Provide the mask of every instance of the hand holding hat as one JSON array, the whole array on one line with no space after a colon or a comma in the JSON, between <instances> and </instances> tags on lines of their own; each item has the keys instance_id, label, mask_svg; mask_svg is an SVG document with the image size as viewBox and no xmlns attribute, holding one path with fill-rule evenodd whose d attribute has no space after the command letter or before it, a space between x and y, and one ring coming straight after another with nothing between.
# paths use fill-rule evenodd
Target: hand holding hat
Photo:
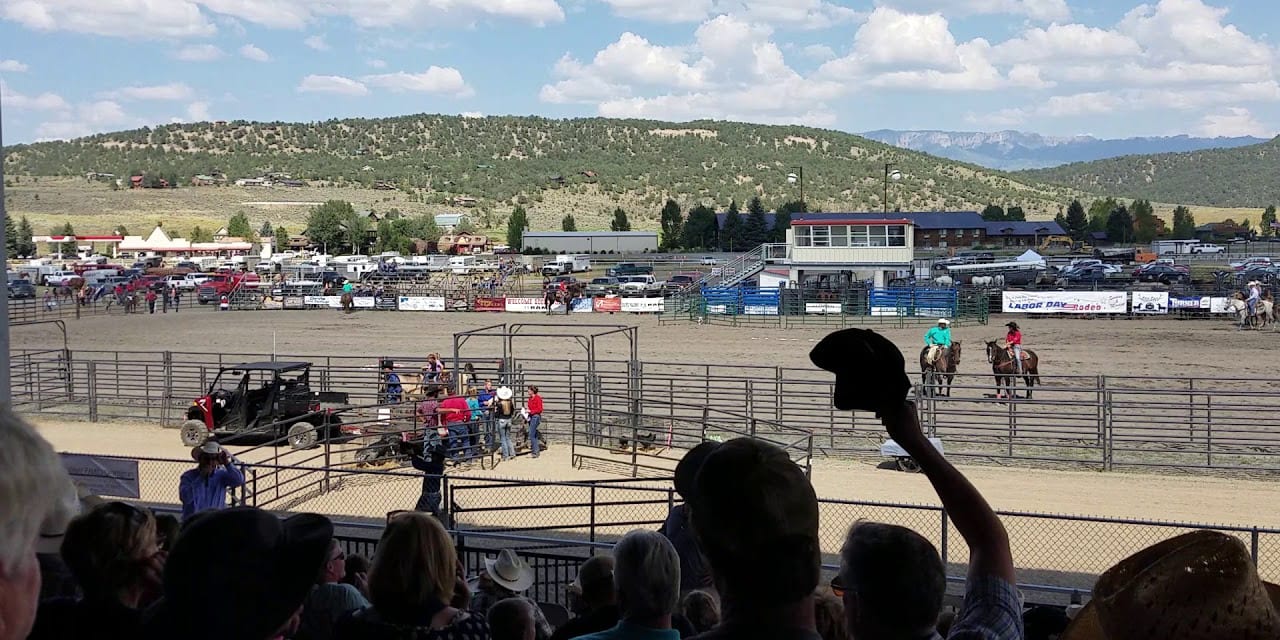
<instances>
[{"instance_id":1,"label":"hand holding hat","mask_svg":"<svg viewBox=\"0 0 1280 640\"><path fill-rule=\"evenodd\" d=\"M911 385L905 371L905 360L898 348L887 339L873 331L861 329L846 329L831 333L810 351L810 359L816 366L836 374L836 380L833 399L836 409L870 411L880 414L895 414L901 411Z\"/></svg>"}]
</instances>

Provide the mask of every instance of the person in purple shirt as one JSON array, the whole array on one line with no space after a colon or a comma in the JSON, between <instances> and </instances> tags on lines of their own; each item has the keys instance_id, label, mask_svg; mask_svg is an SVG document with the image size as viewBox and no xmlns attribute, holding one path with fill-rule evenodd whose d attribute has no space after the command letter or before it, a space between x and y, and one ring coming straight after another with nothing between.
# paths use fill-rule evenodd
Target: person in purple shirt
<instances>
[{"instance_id":1,"label":"person in purple shirt","mask_svg":"<svg viewBox=\"0 0 1280 640\"><path fill-rule=\"evenodd\" d=\"M197 468L184 472L180 478L179 489L183 521L198 512L208 510L219 510L226 507L228 489L242 486L245 482L243 474L235 465L226 451L217 442L209 441L194 450L193 455L198 464Z\"/></svg>"}]
</instances>

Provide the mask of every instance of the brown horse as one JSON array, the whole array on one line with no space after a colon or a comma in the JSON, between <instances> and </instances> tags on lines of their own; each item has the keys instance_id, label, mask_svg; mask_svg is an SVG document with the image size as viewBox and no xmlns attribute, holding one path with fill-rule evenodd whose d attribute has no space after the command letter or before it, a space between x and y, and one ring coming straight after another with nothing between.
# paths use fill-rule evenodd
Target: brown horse
<instances>
[{"instance_id":1,"label":"brown horse","mask_svg":"<svg viewBox=\"0 0 1280 640\"><path fill-rule=\"evenodd\" d=\"M942 349L935 364L929 364L926 360L929 349L926 345L920 353L920 363L922 379L922 391L927 395L940 395L951 396L951 385L960 364L961 354L961 341L955 341L950 348Z\"/></svg>"},{"instance_id":2,"label":"brown horse","mask_svg":"<svg viewBox=\"0 0 1280 640\"><path fill-rule=\"evenodd\" d=\"M1011 399L1017 399L1016 390L1015 392L1017 372L1012 354L1008 348L1000 346L995 340L986 342L987 359L992 365L997 387L996 398L1007 397ZM1038 374L1038 358L1034 351L1023 349L1022 373L1027 389L1027 399L1031 399L1033 395L1033 387L1039 381Z\"/></svg>"},{"instance_id":3,"label":"brown horse","mask_svg":"<svg viewBox=\"0 0 1280 640\"><path fill-rule=\"evenodd\" d=\"M343 293L340 298L340 305L345 314L349 314L353 312L354 306L354 299L352 293Z\"/></svg>"}]
</instances>

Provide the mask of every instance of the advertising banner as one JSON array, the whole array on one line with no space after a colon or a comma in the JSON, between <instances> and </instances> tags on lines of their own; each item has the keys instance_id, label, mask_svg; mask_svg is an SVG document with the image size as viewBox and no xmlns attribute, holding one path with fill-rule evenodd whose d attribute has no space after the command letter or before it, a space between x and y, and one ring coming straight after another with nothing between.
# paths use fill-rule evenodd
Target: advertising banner
<instances>
[{"instance_id":1,"label":"advertising banner","mask_svg":"<svg viewBox=\"0 0 1280 640\"><path fill-rule=\"evenodd\" d=\"M341 309L341 296L304 296L304 303L309 306L326 306L330 308ZM375 298L371 296L360 296L353 298L353 307L359 309L371 309L375 307Z\"/></svg>"},{"instance_id":2,"label":"advertising banner","mask_svg":"<svg viewBox=\"0 0 1280 640\"><path fill-rule=\"evenodd\" d=\"M1169 296L1167 292L1151 292L1135 291L1132 295L1132 311L1136 314L1167 314L1169 309Z\"/></svg>"},{"instance_id":3,"label":"advertising banner","mask_svg":"<svg viewBox=\"0 0 1280 640\"><path fill-rule=\"evenodd\" d=\"M805 314L840 314L842 311L842 303L805 303Z\"/></svg>"},{"instance_id":4,"label":"advertising banner","mask_svg":"<svg viewBox=\"0 0 1280 640\"><path fill-rule=\"evenodd\" d=\"M1207 310L1210 306L1210 298L1206 297L1177 297L1170 299L1170 309L1177 310Z\"/></svg>"},{"instance_id":5,"label":"advertising banner","mask_svg":"<svg viewBox=\"0 0 1280 640\"><path fill-rule=\"evenodd\" d=\"M474 302L473 306L473 310L478 311L482 311L501 312L506 310L506 298L500 297L477 297Z\"/></svg>"},{"instance_id":6,"label":"advertising banner","mask_svg":"<svg viewBox=\"0 0 1280 640\"><path fill-rule=\"evenodd\" d=\"M661 312L665 310L665 298L621 298L621 311L628 312L648 313Z\"/></svg>"},{"instance_id":7,"label":"advertising banner","mask_svg":"<svg viewBox=\"0 0 1280 640\"><path fill-rule=\"evenodd\" d=\"M442 297L421 297L399 296L398 309L402 311L445 311L445 299Z\"/></svg>"},{"instance_id":8,"label":"advertising banner","mask_svg":"<svg viewBox=\"0 0 1280 640\"><path fill-rule=\"evenodd\" d=\"M1074 314L1123 314L1128 312L1128 294L1124 292L1081 292L1059 291L1040 292L1004 291L1002 295L1002 308L1005 313Z\"/></svg>"},{"instance_id":9,"label":"advertising banner","mask_svg":"<svg viewBox=\"0 0 1280 640\"><path fill-rule=\"evenodd\" d=\"M74 482L82 486L94 495L136 499L140 498L138 461L75 454L61 453L62 463Z\"/></svg>"},{"instance_id":10,"label":"advertising banner","mask_svg":"<svg viewBox=\"0 0 1280 640\"><path fill-rule=\"evenodd\" d=\"M571 302L571 311L574 313L589 313L593 311L592 298L574 298Z\"/></svg>"},{"instance_id":11,"label":"advertising banner","mask_svg":"<svg viewBox=\"0 0 1280 640\"><path fill-rule=\"evenodd\" d=\"M602 297L600 298L594 298L592 303L594 312L607 312L612 313L621 311L621 298L615 297Z\"/></svg>"},{"instance_id":12,"label":"advertising banner","mask_svg":"<svg viewBox=\"0 0 1280 640\"><path fill-rule=\"evenodd\" d=\"M509 312L546 313L547 309L544 298L519 297L509 297L505 299L505 310Z\"/></svg>"},{"instance_id":13,"label":"advertising banner","mask_svg":"<svg viewBox=\"0 0 1280 640\"><path fill-rule=\"evenodd\" d=\"M1212 297L1210 300L1209 311L1213 314L1223 314L1232 313L1228 306L1231 301L1231 298L1223 297Z\"/></svg>"},{"instance_id":14,"label":"advertising banner","mask_svg":"<svg viewBox=\"0 0 1280 640\"><path fill-rule=\"evenodd\" d=\"M778 306L773 305L747 304L749 305L744 305L744 315L778 315Z\"/></svg>"}]
</instances>

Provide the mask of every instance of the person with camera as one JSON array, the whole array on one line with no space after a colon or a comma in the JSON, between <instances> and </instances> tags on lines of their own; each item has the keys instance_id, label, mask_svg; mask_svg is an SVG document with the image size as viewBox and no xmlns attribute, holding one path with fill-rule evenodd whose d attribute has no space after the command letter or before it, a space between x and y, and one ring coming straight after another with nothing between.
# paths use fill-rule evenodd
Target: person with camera
<instances>
[{"instance_id":1,"label":"person with camera","mask_svg":"<svg viewBox=\"0 0 1280 640\"><path fill-rule=\"evenodd\" d=\"M437 518L441 518L442 480L445 470L446 448L441 438L432 431L428 431L424 440L420 443L404 443L410 457L411 465L416 469L424 473L421 494L413 510L429 513Z\"/></svg>"},{"instance_id":2,"label":"person with camera","mask_svg":"<svg viewBox=\"0 0 1280 640\"><path fill-rule=\"evenodd\" d=\"M244 476L235 461L221 445L211 440L192 450L192 455L198 464L196 468L184 472L180 478L179 489L183 521L200 512L208 510L219 510L227 507L227 490L245 485Z\"/></svg>"}]
</instances>

